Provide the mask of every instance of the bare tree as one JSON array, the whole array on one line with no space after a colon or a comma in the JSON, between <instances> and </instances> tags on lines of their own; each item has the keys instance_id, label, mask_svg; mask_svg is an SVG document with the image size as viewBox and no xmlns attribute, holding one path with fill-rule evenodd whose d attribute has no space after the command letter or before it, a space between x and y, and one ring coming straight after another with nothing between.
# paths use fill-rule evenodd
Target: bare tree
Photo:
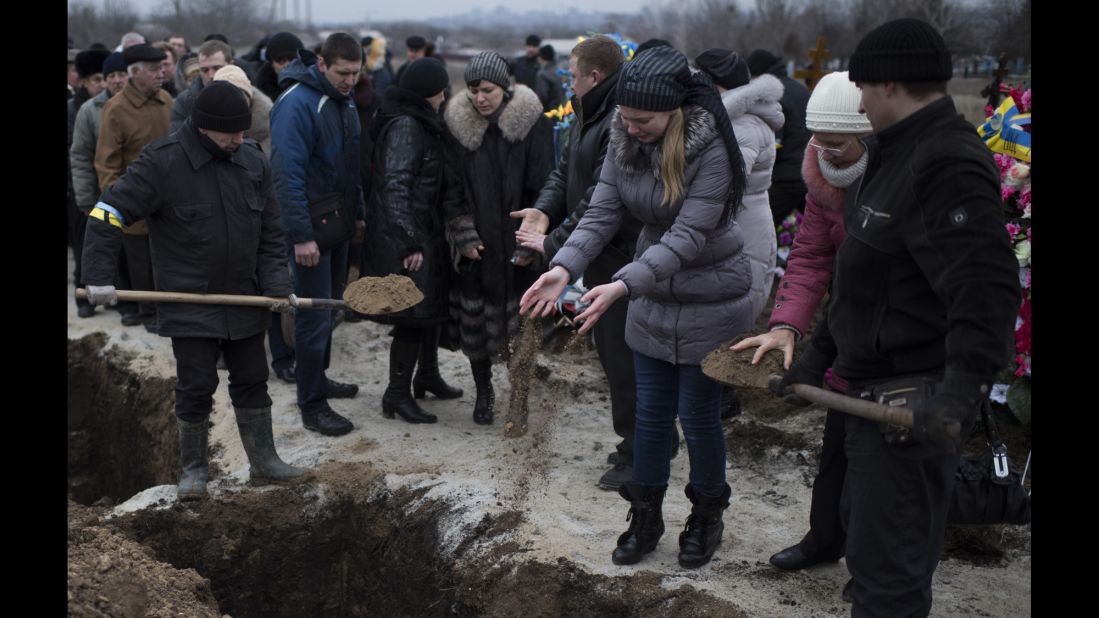
<instances>
[{"instance_id":1,"label":"bare tree","mask_svg":"<svg viewBox=\"0 0 1099 618\"><path fill-rule=\"evenodd\" d=\"M137 12L128 0L103 0L101 10L90 0L71 0L68 5L68 32L78 47L84 48L95 42L99 42L111 49L121 41L121 36L127 32L136 31L139 18Z\"/></svg>"}]
</instances>

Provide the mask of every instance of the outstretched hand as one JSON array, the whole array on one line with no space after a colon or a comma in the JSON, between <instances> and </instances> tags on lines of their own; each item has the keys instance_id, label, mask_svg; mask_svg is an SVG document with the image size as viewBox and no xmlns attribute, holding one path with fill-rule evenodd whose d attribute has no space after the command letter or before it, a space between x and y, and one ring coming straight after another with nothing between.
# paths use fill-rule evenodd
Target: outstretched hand
<instances>
[{"instance_id":1,"label":"outstretched hand","mask_svg":"<svg viewBox=\"0 0 1099 618\"><path fill-rule=\"evenodd\" d=\"M774 349L781 349L784 356L784 369L789 370L792 364L795 340L795 333L788 329L780 328L761 335L747 338L733 345L730 349L736 352L742 351L754 347L758 347L750 364L757 365L767 351Z\"/></svg>"},{"instance_id":2,"label":"outstretched hand","mask_svg":"<svg viewBox=\"0 0 1099 618\"><path fill-rule=\"evenodd\" d=\"M584 334L591 330L599 319L614 302L628 294L628 287L621 281L615 281L611 283L597 286L585 294L581 299L581 303L590 303L584 311L577 315L574 321L581 323L578 333Z\"/></svg>"},{"instance_id":3,"label":"outstretched hand","mask_svg":"<svg viewBox=\"0 0 1099 618\"><path fill-rule=\"evenodd\" d=\"M540 276L523 295L520 302L520 314L525 316L529 314L535 317L546 317L554 310L554 305L564 290L570 278L570 274L563 266L556 266Z\"/></svg>"},{"instance_id":4,"label":"outstretched hand","mask_svg":"<svg viewBox=\"0 0 1099 618\"><path fill-rule=\"evenodd\" d=\"M548 216L540 210L533 208L527 208L516 211L509 212L510 218L522 219L520 230L526 232L532 232L544 235L548 230L550 221Z\"/></svg>"}]
</instances>

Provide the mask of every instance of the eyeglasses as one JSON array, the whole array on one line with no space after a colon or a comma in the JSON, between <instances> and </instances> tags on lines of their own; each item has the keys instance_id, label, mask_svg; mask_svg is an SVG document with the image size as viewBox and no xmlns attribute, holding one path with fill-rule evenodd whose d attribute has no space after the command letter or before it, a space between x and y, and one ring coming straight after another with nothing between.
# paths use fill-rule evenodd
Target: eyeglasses
<instances>
[{"instance_id":1,"label":"eyeglasses","mask_svg":"<svg viewBox=\"0 0 1099 618\"><path fill-rule=\"evenodd\" d=\"M821 145L815 141L815 136L808 143L809 146L820 152L834 156L839 156L843 154L851 144L850 140L840 148L831 148Z\"/></svg>"}]
</instances>

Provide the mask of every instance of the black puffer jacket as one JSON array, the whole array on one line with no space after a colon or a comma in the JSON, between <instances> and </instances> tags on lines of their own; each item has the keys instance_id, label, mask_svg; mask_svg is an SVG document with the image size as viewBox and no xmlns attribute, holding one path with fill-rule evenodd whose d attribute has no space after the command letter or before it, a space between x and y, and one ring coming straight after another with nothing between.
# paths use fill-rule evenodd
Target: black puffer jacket
<instances>
[{"instance_id":1,"label":"black puffer jacket","mask_svg":"<svg viewBox=\"0 0 1099 618\"><path fill-rule=\"evenodd\" d=\"M558 166L549 176L534 206L548 215L553 227L543 243L547 259L552 259L564 244L586 211L599 178L608 147L611 123L616 104L615 93L621 69L608 77L579 100L573 97L573 107L578 117L571 127L567 147ZM643 224L631 215L626 215L623 224L597 260L615 264L609 269L612 273L633 258L637 240Z\"/></svg>"},{"instance_id":2,"label":"black puffer jacket","mask_svg":"<svg viewBox=\"0 0 1099 618\"><path fill-rule=\"evenodd\" d=\"M426 297L422 302L400 313L374 318L381 322L403 324L442 322L448 317L448 291L452 270L447 246L445 224L463 214L462 187L456 164L444 145L445 133L440 118L424 98L396 85L388 89L370 128L371 136L375 144L373 189L368 203L367 228L362 273L371 276L383 276L393 273L409 276ZM416 252L423 252L425 262L417 272L405 272L401 260Z\"/></svg>"},{"instance_id":3,"label":"black puffer jacket","mask_svg":"<svg viewBox=\"0 0 1099 618\"><path fill-rule=\"evenodd\" d=\"M770 73L777 76L783 84L784 92L779 102L785 121L782 128L777 132L781 145L777 150L775 163L772 173L772 182L801 182L801 167L806 147L811 136L805 125L806 111L810 93L805 85L787 76L785 66Z\"/></svg>"},{"instance_id":4,"label":"black puffer jacket","mask_svg":"<svg viewBox=\"0 0 1099 618\"><path fill-rule=\"evenodd\" d=\"M154 276L157 290L174 292L285 296L293 292L289 277L285 239L269 164L256 142L247 139L229 158L214 158L188 119L178 132L150 143L128 168L125 175L100 195L100 201L119 211L125 224L141 219L148 221ZM270 312L264 308L163 302L157 307L159 334L168 337L205 337L237 340L260 333L270 326ZM113 285L117 258L122 243L121 230L93 217L88 223L83 258L83 280L89 285Z\"/></svg>"},{"instance_id":5,"label":"black puffer jacket","mask_svg":"<svg viewBox=\"0 0 1099 618\"><path fill-rule=\"evenodd\" d=\"M1004 225L998 173L992 156L973 128L956 110L950 97L943 97L879 133L870 142L868 167L860 183L848 190L843 212L847 237L837 253L829 323L839 353L833 370L854 384L907 374L945 372L948 383L987 384L1011 357L1013 327L1021 298L1017 266Z\"/></svg>"}]
</instances>

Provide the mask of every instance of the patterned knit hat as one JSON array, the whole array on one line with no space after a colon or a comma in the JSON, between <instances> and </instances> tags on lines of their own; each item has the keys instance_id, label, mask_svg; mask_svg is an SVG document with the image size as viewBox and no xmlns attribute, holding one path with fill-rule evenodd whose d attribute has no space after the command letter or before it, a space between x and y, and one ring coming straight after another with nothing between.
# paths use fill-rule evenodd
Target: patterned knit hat
<instances>
[{"instance_id":1,"label":"patterned knit hat","mask_svg":"<svg viewBox=\"0 0 1099 618\"><path fill-rule=\"evenodd\" d=\"M835 72L825 75L816 85L808 102L806 113L806 128L812 132L849 133L859 134L872 132L872 128L866 115L858 112L861 98L861 92L848 77L848 72Z\"/></svg>"},{"instance_id":2,"label":"patterned knit hat","mask_svg":"<svg viewBox=\"0 0 1099 618\"><path fill-rule=\"evenodd\" d=\"M466 85L483 80L487 80L506 90L511 88L508 64L507 60L497 52L486 51L478 54L471 59L464 72L464 77Z\"/></svg>"},{"instance_id":3,"label":"patterned knit hat","mask_svg":"<svg viewBox=\"0 0 1099 618\"><path fill-rule=\"evenodd\" d=\"M951 79L953 73L951 55L942 36L933 26L921 20L912 18L903 18L887 22L868 33L858 44L850 59L849 68L850 80L860 82L875 82L898 81L906 82L925 81L946 81Z\"/></svg>"},{"instance_id":4,"label":"patterned knit hat","mask_svg":"<svg viewBox=\"0 0 1099 618\"><path fill-rule=\"evenodd\" d=\"M646 111L669 111L682 106L691 83L691 72L685 56L673 47L659 46L646 50L625 65L617 86L617 101L620 105Z\"/></svg>"}]
</instances>

